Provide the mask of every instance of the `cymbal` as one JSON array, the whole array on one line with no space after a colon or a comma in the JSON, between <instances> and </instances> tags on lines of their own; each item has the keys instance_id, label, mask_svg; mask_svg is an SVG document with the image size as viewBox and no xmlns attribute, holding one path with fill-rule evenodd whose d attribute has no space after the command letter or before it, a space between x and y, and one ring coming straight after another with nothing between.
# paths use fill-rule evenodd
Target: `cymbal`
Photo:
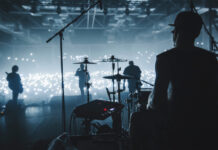
<instances>
[{"instance_id":1,"label":"cymbal","mask_svg":"<svg viewBox=\"0 0 218 150\"><path fill-rule=\"evenodd\" d=\"M132 76L125 75L117 74L115 75L109 76L105 76L102 78L109 79L119 80L124 79L134 79L134 77Z\"/></svg>"},{"instance_id":2,"label":"cymbal","mask_svg":"<svg viewBox=\"0 0 218 150\"><path fill-rule=\"evenodd\" d=\"M103 59L99 62L126 62L127 60L128 59L123 59L115 58L113 54L111 57L106 59Z\"/></svg>"},{"instance_id":3,"label":"cymbal","mask_svg":"<svg viewBox=\"0 0 218 150\"><path fill-rule=\"evenodd\" d=\"M84 61L80 62L72 63L75 64L96 64L98 63L92 62L91 62L87 59L89 58L84 58Z\"/></svg>"}]
</instances>

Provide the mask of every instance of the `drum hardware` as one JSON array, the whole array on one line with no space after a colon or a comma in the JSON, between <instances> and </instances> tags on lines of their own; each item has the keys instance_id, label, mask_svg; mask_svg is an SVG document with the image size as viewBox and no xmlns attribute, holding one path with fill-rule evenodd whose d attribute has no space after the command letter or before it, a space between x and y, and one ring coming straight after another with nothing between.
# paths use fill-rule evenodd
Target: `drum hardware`
<instances>
[{"instance_id":1,"label":"drum hardware","mask_svg":"<svg viewBox=\"0 0 218 150\"><path fill-rule=\"evenodd\" d=\"M110 92L108 88L106 88L106 90L109 100L112 101L111 96L112 93L113 95L117 93L115 92Z\"/></svg>"},{"instance_id":2,"label":"drum hardware","mask_svg":"<svg viewBox=\"0 0 218 150\"><path fill-rule=\"evenodd\" d=\"M121 97L120 93L124 91L125 90L120 88L120 83L122 79L124 79L133 78L129 76L125 76L120 74L119 73L121 69L119 66L119 62L126 62L127 60L115 58L113 54L109 59L104 59L100 62L112 62L112 75L110 76L104 76L103 78L107 79L111 79L113 84L113 93L112 91L113 97L113 102L115 102L115 94L118 93L118 103L121 104ZM116 133L121 134L122 130L122 129L121 112L118 112L113 115L112 114L113 124L113 129L114 129ZM114 82L115 79L117 82L118 89L116 93L115 91ZM117 73L118 74L114 75L115 65L115 61L117 64Z\"/></svg>"},{"instance_id":3,"label":"drum hardware","mask_svg":"<svg viewBox=\"0 0 218 150\"><path fill-rule=\"evenodd\" d=\"M155 85L153 84L152 84L144 80L140 80L140 81L149 85L153 87Z\"/></svg>"},{"instance_id":4,"label":"drum hardware","mask_svg":"<svg viewBox=\"0 0 218 150\"><path fill-rule=\"evenodd\" d=\"M113 121L113 131L118 134L121 134L122 130L121 109L119 110L121 111L114 111L115 108L107 108L113 103L122 105L121 102L121 93L126 89L121 89L120 84L122 79L123 80L130 79L134 79L134 77L133 76L125 75L120 74L121 69L119 66L119 62L124 62L128 60L125 60L116 58L112 55L109 59L104 59L100 62L112 62L112 75L103 77L104 79L108 79L112 80L113 85L113 89L112 93L107 87L106 90L107 94L110 101L101 102L97 102L97 100L90 102L89 97L89 89L92 83L88 83L87 77L88 73L88 69L87 68L88 64L96 64L95 62L91 62L87 59L89 58L84 58L84 60L85 61L73 63L76 64L84 64L85 66L86 77L87 97L87 104L82 105L76 108L74 111L77 117L85 118L83 125L85 125L85 130L87 134L88 135L89 135L91 128L92 124L91 121L95 119L102 120L106 119L109 116L111 116ZM140 85L137 89L137 92L133 93L130 93L127 100L126 100L128 108L128 122L130 122L130 118L132 112L133 114L136 110L136 105L141 102L142 97L141 92L143 93L143 89L140 88ZM104 109L101 108L101 111L103 110L103 112L97 112L96 113L98 103L106 104ZM154 85L144 80L140 80L139 82L141 85L141 82L148 84L152 87ZM115 68L115 63L117 63L117 74L114 74ZM118 102L119 103L115 102L115 95L118 94ZM114 85L115 83L115 79L117 82L117 89L116 91ZM102 130L107 130L106 128L102 127ZM113 95L113 97L110 96Z\"/></svg>"},{"instance_id":5,"label":"drum hardware","mask_svg":"<svg viewBox=\"0 0 218 150\"><path fill-rule=\"evenodd\" d=\"M97 123L92 123L92 126L97 129L96 135L97 134L98 135L108 133L113 133L113 130L109 125L105 124L101 125L100 123L96 122Z\"/></svg>"},{"instance_id":6,"label":"drum hardware","mask_svg":"<svg viewBox=\"0 0 218 150\"><path fill-rule=\"evenodd\" d=\"M128 117L128 122L130 122L131 113L137 112L136 111L135 106L135 102L138 98L138 93L136 92L134 93L130 93L128 96L127 100L126 101L127 105Z\"/></svg>"},{"instance_id":7,"label":"drum hardware","mask_svg":"<svg viewBox=\"0 0 218 150\"><path fill-rule=\"evenodd\" d=\"M132 104L133 100L131 99L127 99L126 102L127 102L127 106L128 116L128 124L130 122L131 110L130 109L132 108Z\"/></svg>"},{"instance_id":8,"label":"drum hardware","mask_svg":"<svg viewBox=\"0 0 218 150\"><path fill-rule=\"evenodd\" d=\"M118 91L117 89L118 97L118 103L121 104L121 92L122 92L125 90L120 88L120 83L122 79L130 79L134 77L119 74L120 68L118 70L118 74L110 76L104 76L103 78L112 80L116 80L117 81ZM113 123L113 127L116 133L121 134L122 130L122 125L121 112L117 112L119 113L114 113L116 114L112 115Z\"/></svg>"},{"instance_id":9,"label":"drum hardware","mask_svg":"<svg viewBox=\"0 0 218 150\"><path fill-rule=\"evenodd\" d=\"M116 74L116 75L109 76L105 76L102 78L115 80L128 79L132 79L135 77L127 75Z\"/></svg>"},{"instance_id":10,"label":"drum hardware","mask_svg":"<svg viewBox=\"0 0 218 150\"><path fill-rule=\"evenodd\" d=\"M85 65L90 64L98 64L94 62L90 62L88 59L88 57L85 57L84 60L85 61L73 63L74 64L87 64Z\"/></svg>"},{"instance_id":11,"label":"drum hardware","mask_svg":"<svg viewBox=\"0 0 218 150\"><path fill-rule=\"evenodd\" d=\"M117 74L120 70L119 66L119 62L125 62L128 60L124 59L122 59L116 58L113 54L110 58L104 59L99 62L111 62L112 64L112 76L114 76L115 68L115 63L117 63ZM112 90L111 94L113 95L113 102L115 102L115 93L116 95L115 90L114 79L112 79L113 92Z\"/></svg>"},{"instance_id":12,"label":"drum hardware","mask_svg":"<svg viewBox=\"0 0 218 150\"><path fill-rule=\"evenodd\" d=\"M113 131L117 132L117 131L120 127L117 121L119 120L119 116L117 116L118 113L119 115L121 111L124 106L124 105L115 102L111 102L103 100L94 100L89 103L81 105L75 108L74 111L73 111L76 116L76 117L85 118L83 125L85 125L85 130L87 135L89 135L91 127L91 121L94 120L104 120L110 116L112 116L113 122Z\"/></svg>"},{"instance_id":13,"label":"drum hardware","mask_svg":"<svg viewBox=\"0 0 218 150\"><path fill-rule=\"evenodd\" d=\"M126 62L128 60L126 59L122 59L116 58L113 54L110 58L104 59L99 62Z\"/></svg>"},{"instance_id":14,"label":"drum hardware","mask_svg":"<svg viewBox=\"0 0 218 150\"><path fill-rule=\"evenodd\" d=\"M125 90L120 88L120 83L122 79L132 79L133 77L132 76L122 75L118 73L119 74L108 76L104 76L103 78L107 79L116 80L117 81L118 89L117 91L118 95L118 102L121 103L121 100L120 93L124 91Z\"/></svg>"},{"instance_id":15,"label":"drum hardware","mask_svg":"<svg viewBox=\"0 0 218 150\"><path fill-rule=\"evenodd\" d=\"M128 96L127 101L126 99L128 114L128 122L130 122L131 113L133 113L141 109L141 107L145 107L145 106L147 103L148 98L150 93L151 93L152 89L150 88L137 88L137 91L133 93L130 93ZM150 85L152 85L152 84L143 80L141 80L141 81Z\"/></svg>"}]
</instances>

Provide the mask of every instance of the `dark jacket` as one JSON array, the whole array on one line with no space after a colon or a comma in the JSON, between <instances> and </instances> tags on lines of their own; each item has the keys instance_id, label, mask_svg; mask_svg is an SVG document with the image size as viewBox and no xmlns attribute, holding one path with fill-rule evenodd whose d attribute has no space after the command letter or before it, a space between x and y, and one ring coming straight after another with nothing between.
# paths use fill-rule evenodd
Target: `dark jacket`
<instances>
[{"instance_id":1,"label":"dark jacket","mask_svg":"<svg viewBox=\"0 0 218 150\"><path fill-rule=\"evenodd\" d=\"M15 92L22 93L23 91L23 89L20 76L18 75L20 74L14 73L9 73L7 76L8 85L11 90Z\"/></svg>"},{"instance_id":2,"label":"dark jacket","mask_svg":"<svg viewBox=\"0 0 218 150\"><path fill-rule=\"evenodd\" d=\"M201 48L193 47L194 48L184 49L174 48L163 53L157 56L156 65L156 75L155 86L152 93L148 106L150 108L159 110L167 113L167 118L171 124L171 126L176 128L185 127L205 127L212 126L215 122L218 96L217 79L217 62L216 58L214 54Z\"/></svg>"}]
</instances>

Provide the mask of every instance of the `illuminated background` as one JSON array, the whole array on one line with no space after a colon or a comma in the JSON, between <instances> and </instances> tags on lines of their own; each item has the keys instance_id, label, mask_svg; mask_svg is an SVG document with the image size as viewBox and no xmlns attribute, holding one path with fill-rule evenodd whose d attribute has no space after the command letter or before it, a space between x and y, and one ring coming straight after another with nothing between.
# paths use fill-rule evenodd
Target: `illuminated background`
<instances>
[{"instance_id":1,"label":"illuminated background","mask_svg":"<svg viewBox=\"0 0 218 150\"><path fill-rule=\"evenodd\" d=\"M98 64L88 66L92 81L91 93L93 97L97 98L101 97L100 92L106 95L105 88L107 87L111 88L111 82L102 78L103 76L111 74L111 63L99 63L98 61L113 55L117 57L134 61L142 70L142 79L153 84L155 76L154 67L156 55L168 49L173 47L172 36L170 32L172 29L167 25L173 22L177 13L190 8L188 0L103 0L103 11L96 7L74 24L69 27L64 33L63 49L64 51L64 75L66 95L79 95L78 80L74 75L76 70L79 66L72 63L82 61L84 57L88 56L91 61L98 62ZM58 38L47 44L45 41L57 31L77 16L93 2L93 0L1 0L0 9L0 86L0 94L8 99L11 98L11 92L7 86L6 76L5 72L10 72L13 65L17 64L20 68L19 72L21 76L24 89L24 93L19 96L27 102L34 100L41 101L48 101L53 96L60 95L61 85L60 83L59 42ZM218 20L217 18L218 4L217 0L194 0L197 9L208 26L209 14L211 14L213 22L212 30L215 38L217 35L217 28ZM196 41L197 46L209 49L209 41L207 35L203 29L201 35ZM119 64L123 71L129 62L123 62ZM208 11L211 5L212 11ZM142 87L150 87L146 85Z\"/></svg>"}]
</instances>

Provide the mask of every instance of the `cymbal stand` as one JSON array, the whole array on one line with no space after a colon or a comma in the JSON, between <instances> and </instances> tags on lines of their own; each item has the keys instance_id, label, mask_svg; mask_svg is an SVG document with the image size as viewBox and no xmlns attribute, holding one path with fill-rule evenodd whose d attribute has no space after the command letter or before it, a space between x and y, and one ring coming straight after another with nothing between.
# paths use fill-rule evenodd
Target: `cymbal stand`
<instances>
[{"instance_id":1,"label":"cymbal stand","mask_svg":"<svg viewBox=\"0 0 218 150\"><path fill-rule=\"evenodd\" d=\"M129 97L127 99L127 104L128 108L127 106L128 112L128 122L130 122L131 111L133 100L133 95L131 94L129 94Z\"/></svg>"},{"instance_id":2,"label":"cymbal stand","mask_svg":"<svg viewBox=\"0 0 218 150\"><path fill-rule=\"evenodd\" d=\"M88 75L88 66L89 65L85 64L85 69L86 77L85 75L86 79L86 83L85 81L86 86L87 98L87 103L91 102L90 101L89 88L90 90L91 83L89 83L88 78L89 78ZM90 128L91 124L91 121L93 121L87 118L86 117L83 123L85 126L85 134L88 135L90 134L91 126ZM86 59L85 57L85 62L87 60L88 61L87 57Z\"/></svg>"},{"instance_id":3,"label":"cymbal stand","mask_svg":"<svg viewBox=\"0 0 218 150\"><path fill-rule=\"evenodd\" d=\"M86 83L85 81L86 86L87 90L86 88L87 96L87 103L91 102L90 101L89 88L90 90L91 83L89 83L88 78L88 73L87 64L85 64L85 68L86 78Z\"/></svg>"},{"instance_id":4,"label":"cymbal stand","mask_svg":"<svg viewBox=\"0 0 218 150\"><path fill-rule=\"evenodd\" d=\"M112 91L113 97L113 102L115 102L115 88L114 79L112 79L113 93ZM116 63L112 62L112 74L114 77L115 64Z\"/></svg>"},{"instance_id":5,"label":"cymbal stand","mask_svg":"<svg viewBox=\"0 0 218 150\"><path fill-rule=\"evenodd\" d=\"M121 79L117 79L118 91L118 101L121 105L121 92L120 85Z\"/></svg>"},{"instance_id":6,"label":"cymbal stand","mask_svg":"<svg viewBox=\"0 0 218 150\"><path fill-rule=\"evenodd\" d=\"M121 134L122 130L122 125L121 112L120 111L115 113L112 115L113 125L112 123L113 129L117 134ZM121 105L121 100L120 91L121 93L120 87L120 83L121 79L115 79L117 80L118 88L118 93L117 91L118 95L118 101Z\"/></svg>"}]
</instances>

